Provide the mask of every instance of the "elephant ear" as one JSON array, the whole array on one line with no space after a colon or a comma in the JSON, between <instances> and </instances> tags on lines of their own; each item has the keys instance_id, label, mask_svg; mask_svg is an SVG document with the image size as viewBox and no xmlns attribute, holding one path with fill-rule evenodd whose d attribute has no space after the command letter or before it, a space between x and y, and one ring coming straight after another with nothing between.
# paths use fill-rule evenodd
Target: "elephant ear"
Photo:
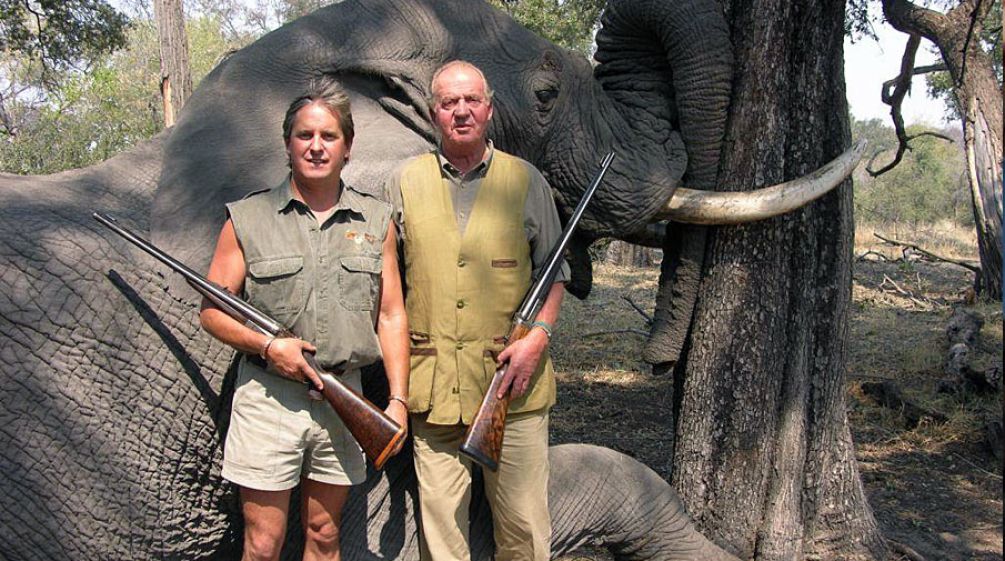
<instances>
[{"instance_id":1,"label":"elephant ear","mask_svg":"<svg viewBox=\"0 0 1005 561\"><path fill-rule=\"evenodd\" d=\"M165 148L164 165L153 207L152 238L156 244L199 271L207 269L218 233L225 219L224 205L254 191L274 187L286 179L288 171L281 131L284 114L290 103L304 92L311 80L323 75L336 77L349 92L357 131L353 149L354 157L343 177L350 183L378 192L388 170L402 160L427 149L434 138L428 124L424 85L450 49L448 38L439 26L429 25L429 7L422 3L398 3L365 0L329 6L282 27L229 57L206 77L187 104ZM366 154L365 162L356 156Z\"/></svg>"}]
</instances>

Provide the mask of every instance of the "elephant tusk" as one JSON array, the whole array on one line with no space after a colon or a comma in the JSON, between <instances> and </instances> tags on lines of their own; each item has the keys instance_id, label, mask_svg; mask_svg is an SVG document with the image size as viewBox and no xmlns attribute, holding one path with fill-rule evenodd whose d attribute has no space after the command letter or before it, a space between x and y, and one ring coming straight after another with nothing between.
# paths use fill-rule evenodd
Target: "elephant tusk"
<instances>
[{"instance_id":1,"label":"elephant tusk","mask_svg":"<svg viewBox=\"0 0 1005 561\"><path fill-rule=\"evenodd\" d=\"M864 139L824 166L812 173L788 182L747 192L718 192L678 188L662 209L653 217L653 221L670 220L683 223L709 225L733 225L756 221L777 216L799 208L826 194L838 185L855 169L868 143Z\"/></svg>"}]
</instances>

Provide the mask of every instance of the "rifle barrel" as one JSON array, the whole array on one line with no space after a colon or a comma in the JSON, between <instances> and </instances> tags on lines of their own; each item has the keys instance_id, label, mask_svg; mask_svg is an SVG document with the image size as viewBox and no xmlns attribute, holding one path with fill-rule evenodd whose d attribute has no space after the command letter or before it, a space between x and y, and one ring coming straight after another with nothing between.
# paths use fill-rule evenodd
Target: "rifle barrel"
<instances>
[{"instance_id":1,"label":"rifle barrel","mask_svg":"<svg viewBox=\"0 0 1005 561\"><path fill-rule=\"evenodd\" d=\"M532 321L550 289L559 270L566 250L573 234L577 227L587 206L598 188L615 157L615 152L611 151L603 158L600 170L586 190L569 219L557 243L551 250L545 262L541 275L528 292L515 316L518 321L527 322Z\"/></svg>"}]
</instances>

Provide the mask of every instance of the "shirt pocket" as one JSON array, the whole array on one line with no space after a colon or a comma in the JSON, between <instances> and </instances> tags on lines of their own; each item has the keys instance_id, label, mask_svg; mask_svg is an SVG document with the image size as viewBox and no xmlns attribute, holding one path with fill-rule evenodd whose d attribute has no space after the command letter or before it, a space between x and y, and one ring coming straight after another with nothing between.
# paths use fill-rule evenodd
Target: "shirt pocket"
<instances>
[{"instance_id":1,"label":"shirt pocket","mask_svg":"<svg viewBox=\"0 0 1005 561\"><path fill-rule=\"evenodd\" d=\"M378 257L360 256L347 256L340 259L341 266L338 274L339 296L340 302L345 309L352 311L372 311L379 296L380 278L382 267L382 259Z\"/></svg>"},{"instance_id":2,"label":"shirt pocket","mask_svg":"<svg viewBox=\"0 0 1005 561\"><path fill-rule=\"evenodd\" d=\"M305 304L305 293L302 256L281 256L258 259L248 263L248 281L245 286L249 302L278 321L289 327L303 309Z\"/></svg>"}]
</instances>

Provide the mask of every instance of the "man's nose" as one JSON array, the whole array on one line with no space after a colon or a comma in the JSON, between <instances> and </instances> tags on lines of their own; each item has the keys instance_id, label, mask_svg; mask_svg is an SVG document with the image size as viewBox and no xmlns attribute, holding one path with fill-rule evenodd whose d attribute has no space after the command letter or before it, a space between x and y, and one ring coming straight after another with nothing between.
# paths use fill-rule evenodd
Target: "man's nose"
<instances>
[{"instance_id":1,"label":"man's nose","mask_svg":"<svg viewBox=\"0 0 1005 561\"><path fill-rule=\"evenodd\" d=\"M309 147L310 150L315 151L320 151L323 147L320 136L316 135L312 137Z\"/></svg>"},{"instance_id":2,"label":"man's nose","mask_svg":"<svg viewBox=\"0 0 1005 561\"><path fill-rule=\"evenodd\" d=\"M462 99L458 100L457 105L455 109L455 113L463 116L470 114L470 109L466 101L462 98Z\"/></svg>"}]
</instances>

